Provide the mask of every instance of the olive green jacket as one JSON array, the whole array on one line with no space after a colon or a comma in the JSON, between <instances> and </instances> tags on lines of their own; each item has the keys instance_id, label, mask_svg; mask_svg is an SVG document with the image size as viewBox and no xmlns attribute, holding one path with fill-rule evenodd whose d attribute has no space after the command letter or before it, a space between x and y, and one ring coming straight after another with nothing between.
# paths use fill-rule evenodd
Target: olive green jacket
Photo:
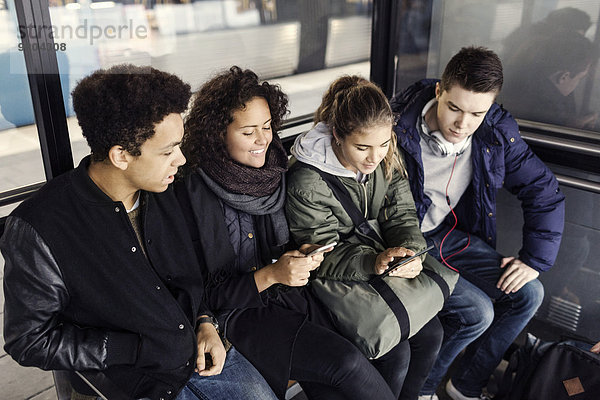
<instances>
[{"instance_id":1,"label":"olive green jacket","mask_svg":"<svg viewBox=\"0 0 600 400\"><path fill-rule=\"evenodd\" d=\"M315 275L320 278L349 281L364 281L373 276L376 256L386 248L400 246L419 252L427 246L420 230L413 199L407 179L395 171L391 181L386 180L381 164L369 177L367 181L361 184L351 177L337 177L346 187L354 202L364 214L367 220L376 220L384 241L378 249L366 244L354 233L354 225L350 217L327 184L316 171L310 169L294 161L288 173L286 210L290 231L293 239L299 245L307 243L325 244L337 241L337 246L325 258Z\"/></svg>"}]
</instances>

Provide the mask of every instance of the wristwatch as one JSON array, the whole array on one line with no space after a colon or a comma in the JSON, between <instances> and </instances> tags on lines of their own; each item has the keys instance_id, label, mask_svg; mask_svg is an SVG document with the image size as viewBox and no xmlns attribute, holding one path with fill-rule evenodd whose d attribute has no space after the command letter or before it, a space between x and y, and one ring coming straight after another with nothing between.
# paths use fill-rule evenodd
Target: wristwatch
<instances>
[{"instance_id":1,"label":"wristwatch","mask_svg":"<svg viewBox=\"0 0 600 400\"><path fill-rule=\"evenodd\" d=\"M196 324L196 331L201 323L211 323L217 331L218 333L219 329L219 325L218 322L216 318L212 316L202 316L197 319Z\"/></svg>"}]
</instances>

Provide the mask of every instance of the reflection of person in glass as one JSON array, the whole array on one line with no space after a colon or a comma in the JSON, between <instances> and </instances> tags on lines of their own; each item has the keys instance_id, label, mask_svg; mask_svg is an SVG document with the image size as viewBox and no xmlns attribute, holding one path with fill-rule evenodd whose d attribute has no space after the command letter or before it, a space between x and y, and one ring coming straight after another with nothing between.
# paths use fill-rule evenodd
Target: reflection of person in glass
<instances>
[{"instance_id":1,"label":"reflection of person in glass","mask_svg":"<svg viewBox=\"0 0 600 400\"><path fill-rule=\"evenodd\" d=\"M567 32L561 31L545 37L534 37L527 43L523 44L515 54L506 60L506 85L500 100L519 117L537 121L581 128L592 128L599 113L586 113L577 109L574 91L587 75L596 55L596 49L588 39L578 32Z\"/></svg>"},{"instance_id":2,"label":"reflection of person in glass","mask_svg":"<svg viewBox=\"0 0 600 400\"><path fill-rule=\"evenodd\" d=\"M505 64L513 62L512 58L522 47L531 45L536 39L543 38L557 34L578 33L584 36L591 25L591 18L586 12L572 7L566 7L552 11L542 20L531 25L523 26L518 28L506 37L503 41L503 45L502 58Z\"/></svg>"},{"instance_id":3,"label":"reflection of person in glass","mask_svg":"<svg viewBox=\"0 0 600 400\"><path fill-rule=\"evenodd\" d=\"M453 292L438 315L444 327L444 341L437 359L421 392L425 399L431 398L455 357L466 347L466 352L446 388L452 400L478 399L506 350L535 313L543 298L543 287L537 277L553 265L560 244L564 222L564 198L552 173L521 139L516 121L494 101L503 84L502 66L496 53L483 48L467 47L457 53L446 66L441 81L423 79L395 96L391 105L399 118L395 130L404 156L421 228L428 243L437 246L431 255L446 264L458 269L461 275ZM520 199L524 219L522 248L517 255L506 257L496 252L496 192L503 186Z\"/></svg>"}]
</instances>

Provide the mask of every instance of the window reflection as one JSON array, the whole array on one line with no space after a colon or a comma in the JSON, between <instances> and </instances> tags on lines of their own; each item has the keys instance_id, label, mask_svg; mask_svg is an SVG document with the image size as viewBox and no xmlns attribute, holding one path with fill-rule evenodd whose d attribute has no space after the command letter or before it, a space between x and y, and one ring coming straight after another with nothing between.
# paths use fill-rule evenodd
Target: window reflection
<instances>
[{"instance_id":1,"label":"window reflection","mask_svg":"<svg viewBox=\"0 0 600 400\"><path fill-rule=\"evenodd\" d=\"M36 125L34 123L33 108L23 53L19 48L22 47L18 33L16 16L14 12L14 2L10 0L4 2L0 1L0 199L3 192L45 180L45 176L42 161ZM0 217L7 216L14 207L12 205L0 207Z\"/></svg>"},{"instance_id":2,"label":"window reflection","mask_svg":"<svg viewBox=\"0 0 600 400\"><path fill-rule=\"evenodd\" d=\"M279 83L290 98L291 117L312 113L319 103L323 92L331 80L344 73L355 73L368 77L369 69L372 0L213 0L191 1L56 1L51 2L50 15L56 34L54 40L62 46L69 63L69 84L71 90L82 77L97 69L121 63L148 65L177 75L196 89L216 72L234 65L252 69L262 78ZM77 124L69 122L75 164L88 151Z\"/></svg>"},{"instance_id":3,"label":"window reflection","mask_svg":"<svg viewBox=\"0 0 600 400\"><path fill-rule=\"evenodd\" d=\"M506 83L502 97L504 104L518 116L528 119L583 129L597 129L598 112L591 112L585 104L577 101L576 92L590 76L590 69L597 64L597 51L591 40L585 36L591 24L591 16L584 11L570 6L551 11L545 18L533 24L520 27L504 39L503 60L505 67Z\"/></svg>"},{"instance_id":4,"label":"window reflection","mask_svg":"<svg viewBox=\"0 0 600 400\"><path fill-rule=\"evenodd\" d=\"M600 2L592 0L465 0L445 2L403 0L401 8L402 23L398 38L399 60L396 91L423 77L439 78L446 63L462 46L479 45L490 48L500 55L505 69L504 87L498 99L516 118L567 127L600 132L600 119L597 114L600 107L600 74L598 70L598 42L597 23L600 10ZM430 38L427 46L420 44L426 37Z\"/></svg>"}]
</instances>

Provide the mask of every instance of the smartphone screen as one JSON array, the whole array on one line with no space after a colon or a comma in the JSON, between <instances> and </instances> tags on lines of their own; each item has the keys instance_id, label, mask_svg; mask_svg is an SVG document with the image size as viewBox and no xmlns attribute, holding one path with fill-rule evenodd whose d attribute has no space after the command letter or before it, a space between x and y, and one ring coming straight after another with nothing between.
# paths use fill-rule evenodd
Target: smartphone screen
<instances>
[{"instance_id":1,"label":"smartphone screen","mask_svg":"<svg viewBox=\"0 0 600 400\"><path fill-rule=\"evenodd\" d=\"M320 247L307 254L306 257L309 257L317 254L327 250L334 247L337 243L338 242L334 242Z\"/></svg>"},{"instance_id":2,"label":"smartphone screen","mask_svg":"<svg viewBox=\"0 0 600 400\"><path fill-rule=\"evenodd\" d=\"M433 244L425 249L416 253L415 255L409 257L396 260L389 264L387 269L380 275L378 276L384 277L388 275L393 270L411 261L415 258L420 256L425 253L434 248Z\"/></svg>"}]
</instances>

